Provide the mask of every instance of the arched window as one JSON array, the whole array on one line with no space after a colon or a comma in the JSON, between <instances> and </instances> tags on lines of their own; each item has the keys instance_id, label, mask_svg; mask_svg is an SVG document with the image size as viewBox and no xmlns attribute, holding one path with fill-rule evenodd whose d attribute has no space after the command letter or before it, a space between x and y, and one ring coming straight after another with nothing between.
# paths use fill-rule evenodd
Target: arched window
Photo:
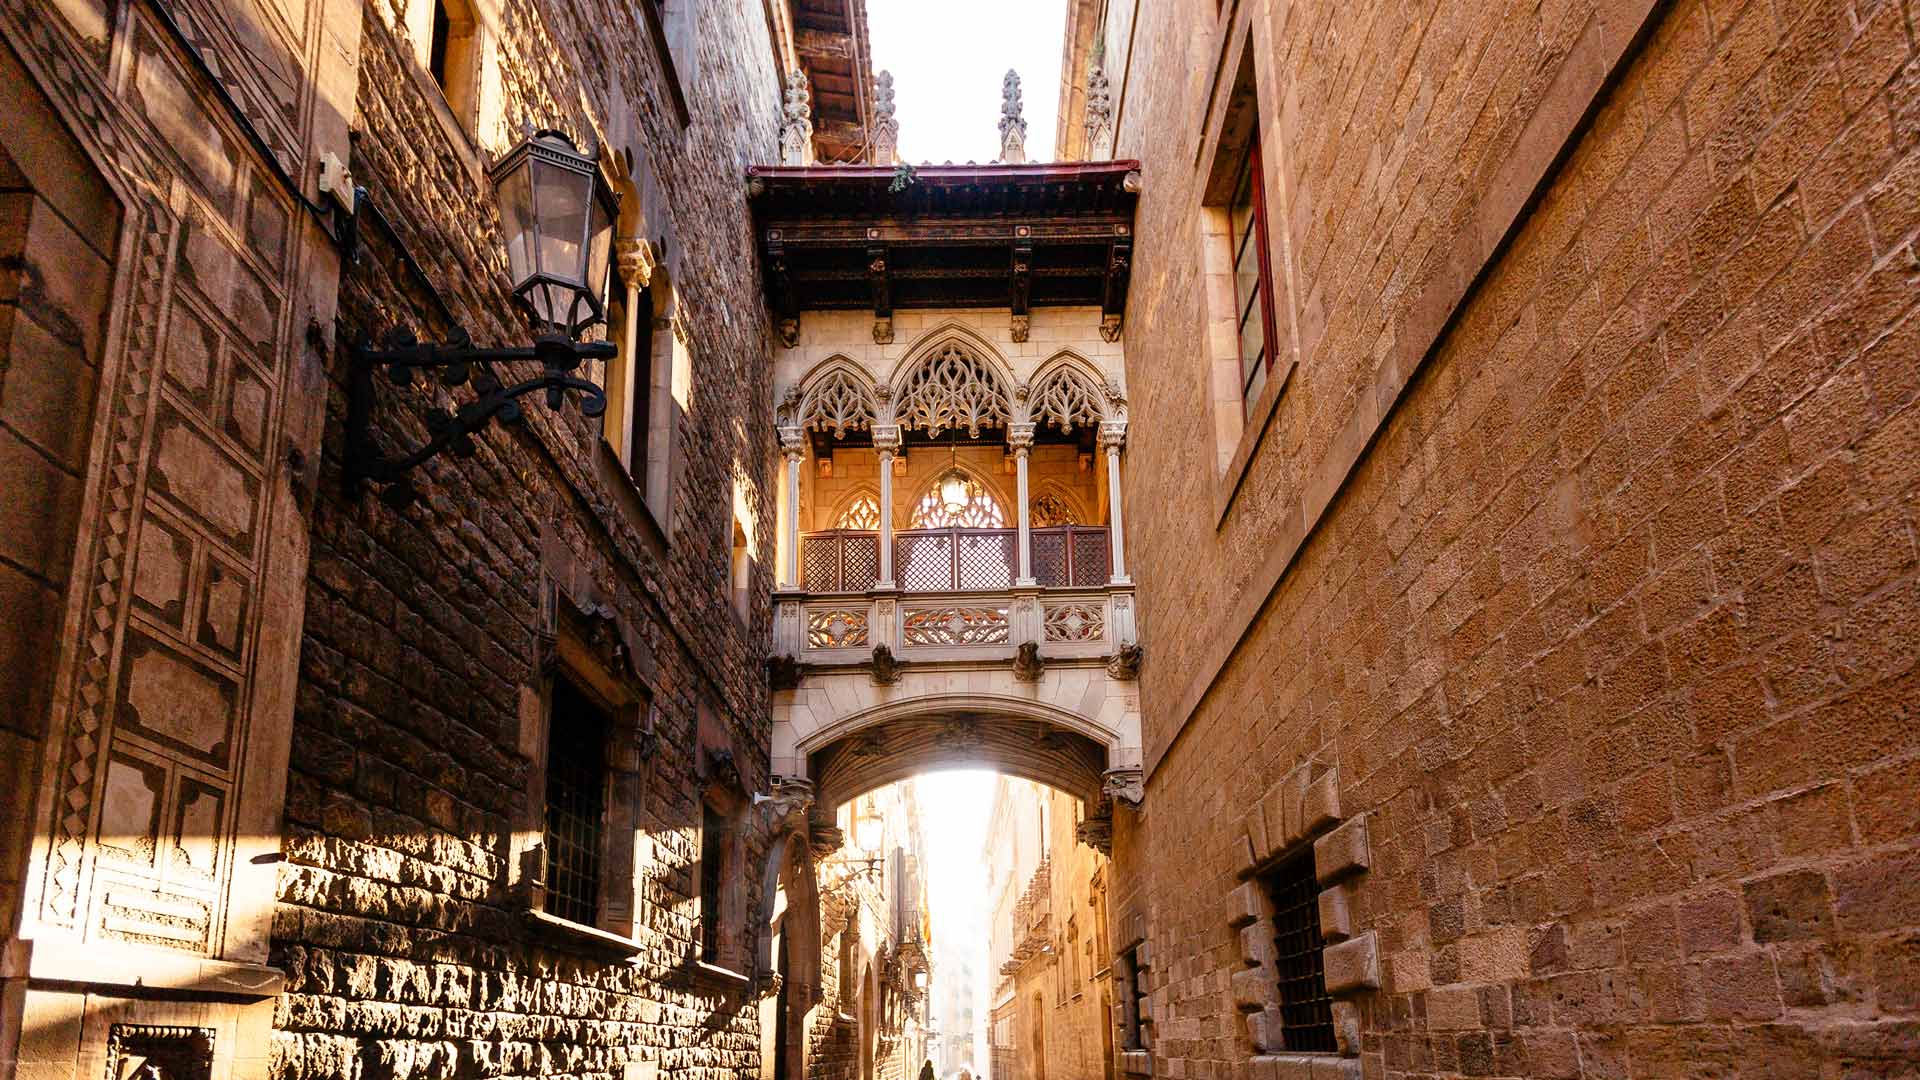
<instances>
[{"instance_id":1,"label":"arched window","mask_svg":"<svg viewBox=\"0 0 1920 1080\"><path fill-rule=\"evenodd\" d=\"M870 494L862 493L849 502L841 512L832 528L840 530L876 531L880 526L880 511L876 498Z\"/></svg>"},{"instance_id":2,"label":"arched window","mask_svg":"<svg viewBox=\"0 0 1920 1080\"><path fill-rule=\"evenodd\" d=\"M915 506L911 515L909 529L963 528L1003 528L1007 525L1005 512L984 485L960 469L950 469L928 489Z\"/></svg>"}]
</instances>

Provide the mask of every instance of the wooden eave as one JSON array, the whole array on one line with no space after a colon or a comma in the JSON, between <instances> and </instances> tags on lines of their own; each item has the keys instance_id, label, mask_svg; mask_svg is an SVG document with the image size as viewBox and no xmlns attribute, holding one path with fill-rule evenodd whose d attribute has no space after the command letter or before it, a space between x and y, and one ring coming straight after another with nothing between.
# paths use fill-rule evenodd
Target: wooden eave
<instances>
[{"instance_id":1,"label":"wooden eave","mask_svg":"<svg viewBox=\"0 0 1920 1080\"><path fill-rule=\"evenodd\" d=\"M1098 305L1117 322L1124 309L1138 178L1136 161L1114 162L920 166L901 191L890 190L901 170L880 166L762 166L748 170L757 239L766 262L769 300L779 318L795 318L805 310L872 308L879 319L895 308L961 307L1005 308L1022 317L1030 306Z\"/></svg>"}]
</instances>

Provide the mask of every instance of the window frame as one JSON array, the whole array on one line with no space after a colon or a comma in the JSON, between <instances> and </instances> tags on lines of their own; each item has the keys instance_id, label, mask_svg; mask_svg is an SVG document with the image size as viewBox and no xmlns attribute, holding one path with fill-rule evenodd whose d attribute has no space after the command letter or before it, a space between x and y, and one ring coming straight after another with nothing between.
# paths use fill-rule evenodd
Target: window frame
<instances>
[{"instance_id":1,"label":"window frame","mask_svg":"<svg viewBox=\"0 0 1920 1080\"><path fill-rule=\"evenodd\" d=\"M1229 258L1235 293L1233 308L1238 358L1242 424L1246 423L1271 377L1277 357L1278 327L1274 310L1269 227L1266 206L1263 146L1256 121L1237 169L1226 207ZM1256 295L1250 299L1239 294L1239 244L1233 234L1233 224L1239 191L1244 183L1249 192L1250 212L1245 240L1254 243L1257 262ZM1262 357L1258 368L1250 374L1244 350L1244 329L1247 309L1255 303L1260 306ZM1258 378L1258 391L1249 392Z\"/></svg>"},{"instance_id":2,"label":"window frame","mask_svg":"<svg viewBox=\"0 0 1920 1080\"><path fill-rule=\"evenodd\" d=\"M528 763L522 801L514 813L510 883L517 906L538 930L627 955L642 950L632 934L643 922L643 885L638 871L641 821L644 808L644 745L654 724L654 688L629 666L610 662L604 650L593 645L594 631L573 599L550 583L543 602L547 630L537 637L536 678L522 690L518 750ZM556 684L562 681L601 711L606 722L598 900L591 924L549 910L547 795Z\"/></svg>"},{"instance_id":3,"label":"window frame","mask_svg":"<svg viewBox=\"0 0 1920 1080\"><path fill-rule=\"evenodd\" d=\"M700 856L693 879L694 919L691 959L704 970L741 979L743 939L742 848L739 826L743 800L732 788L717 782L708 784L700 797L702 814L696 848Z\"/></svg>"},{"instance_id":4,"label":"window frame","mask_svg":"<svg viewBox=\"0 0 1920 1080\"><path fill-rule=\"evenodd\" d=\"M542 807L542 910L553 917L600 929L608 889L609 810L613 788L611 755L616 713L604 701L563 670L552 675L548 697ZM581 873L592 882L591 897L577 899L562 895L556 883L563 873L556 868L556 781L555 751L563 742L579 746L579 742L557 738L564 729L581 734L581 728L563 728L559 721L563 687L582 709L593 710L599 745L589 770L591 782L578 785L584 794L591 789L593 815L590 849L586 854L591 864L590 872ZM591 905L584 913L572 907L576 902Z\"/></svg>"}]
</instances>

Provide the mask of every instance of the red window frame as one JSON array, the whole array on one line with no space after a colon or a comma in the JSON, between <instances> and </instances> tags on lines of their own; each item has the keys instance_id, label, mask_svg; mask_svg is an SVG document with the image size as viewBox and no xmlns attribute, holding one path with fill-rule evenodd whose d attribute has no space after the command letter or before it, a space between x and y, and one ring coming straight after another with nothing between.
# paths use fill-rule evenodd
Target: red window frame
<instances>
[{"instance_id":1,"label":"red window frame","mask_svg":"<svg viewBox=\"0 0 1920 1080\"><path fill-rule=\"evenodd\" d=\"M1239 288L1239 237L1235 236L1233 226L1236 201L1243 181L1248 188L1252 211L1250 219L1251 238L1256 247L1258 288L1265 372L1271 372L1275 362L1277 329L1272 300L1273 294L1261 149L1259 138L1257 132L1250 134L1247 148L1229 195L1227 214L1230 268L1235 282L1234 318L1237 368L1236 376L1240 381L1243 415L1255 402L1248 399L1247 390L1252 380L1246 369L1246 358L1241 351L1241 317L1247 302Z\"/></svg>"}]
</instances>

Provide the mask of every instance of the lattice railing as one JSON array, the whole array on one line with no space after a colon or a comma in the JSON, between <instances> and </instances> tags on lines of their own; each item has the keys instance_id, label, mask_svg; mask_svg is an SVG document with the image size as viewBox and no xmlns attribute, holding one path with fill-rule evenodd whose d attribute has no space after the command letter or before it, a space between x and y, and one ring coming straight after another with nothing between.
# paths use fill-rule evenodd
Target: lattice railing
<instances>
[{"instance_id":1,"label":"lattice railing","mask_svg":"<svg viewBox=\"0 0 1920 1080\"><path fill-rule=\"evenodd\" d=\"M1017 529L954 529L900 531L894 538L894 571L901 588L908 592L997 590L1010 587L1016 576L1018 563Z\"/></svg>"},{"instance_id":2,"label":"lattice railing","mask_svg":"<svg viewBox=\"0 0 1920 1080\"><path fill-rule=\"evenodd\" d=\"M1018 529L947 529L902 530L894 534L894 574L899 587L906 592L990 591L1011 588L1018 574ZM805 534L801 541L802 587L813 593L862 592L872 587L879 575L879 535L869 531L835 530ZM1031 530L1032 572L1039 587L1096 587L1108 583L1111 565L1108 532L1105 527L1061 526Z\"/></svg>"},{"instance_id":3,"label":"lattice railing","mask_svg":"<svg viewBox=\"0 0 1920 1080\"><path fill-rule=\"evenodd\" d=\"M809 592L865 592L879 579L879 539L876 533L838 530L807 534L801 541L802 586Z\"/></svg>"},{"instance_id":4,"label":"lattice railing","mask_svg":"<svg viewBox=\"0 0 1920 1080\"><path fill-rule=\"evenodd\" d=\"M1109 580L1111 563L1108 530L1104 527L1061 526L1030 530L1032 572L1041 587L1074 587L1103 585Z\"/></svg>"}]
</instances>

